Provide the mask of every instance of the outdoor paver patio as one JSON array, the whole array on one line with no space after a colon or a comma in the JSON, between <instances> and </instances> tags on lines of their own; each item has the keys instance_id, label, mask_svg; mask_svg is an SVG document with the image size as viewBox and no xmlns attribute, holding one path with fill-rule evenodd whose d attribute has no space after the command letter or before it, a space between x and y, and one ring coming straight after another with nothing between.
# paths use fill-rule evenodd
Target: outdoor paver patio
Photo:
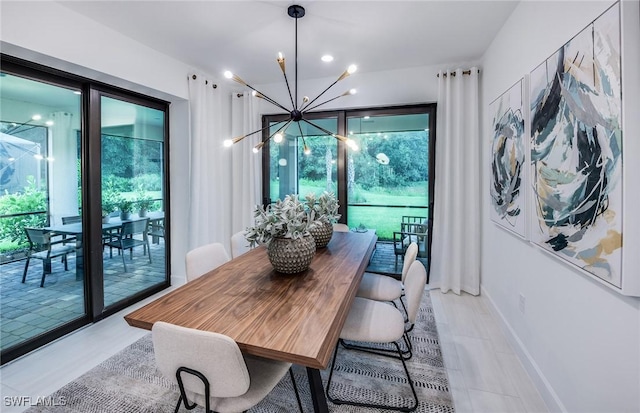
<instances>
[{"instance_id":1,"label":"outdoor paver patio","mask_svg":"<svg viewBox=\"0 0 640 413\"><path fill-rule=\"evenodd\" d=\"M34 260L30 263L25 284L21 283L25 260L0 265L0 346L3 350L80 317L85 314L84 301L84 282L76 280L76 264L75 255L69 255L68 271L64 271L64 265L59 259L52 261L52 273L46 276L43 288L39 287L42 273L42 261ZM116 254L110 259L108 250L103 254L104 270L104 298L105 306L111 305L132 294L163 282L165 278L165 252L164 243L151 245L152 265L139 247L134 249L133 260L129 259L129 251L125 256L128 272L123 271L122 258Z\"/></svg>"},{"instance_id":2,"label":"outdoor paver patio","mask_svg":"<svg viewBox=\"0 0 640 413\"><path fill-rule=\"evenodd\" d=\"M403 268L403 257L399 257L396 264L396 259L393 242L387 242L381 241L376 244L376 248L370 261L369 265L366 270L368 272L383 274L392 276L395 278L399 279ZM416 258L423 263L427 268L427 258L420 258Z\"/></svg>"}]
</instances>

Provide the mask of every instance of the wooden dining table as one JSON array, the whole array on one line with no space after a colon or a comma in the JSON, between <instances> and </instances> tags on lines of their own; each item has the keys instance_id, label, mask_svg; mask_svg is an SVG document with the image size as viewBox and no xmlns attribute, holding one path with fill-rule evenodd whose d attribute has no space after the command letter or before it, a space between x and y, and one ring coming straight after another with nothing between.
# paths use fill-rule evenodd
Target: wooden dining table
<instances>
[{"instance_id":1,"label":"wooden dining table","mask_svg":"<svg viewBox=\"0 0 640 413\"><path fill-rule=\"evenodd\" d=\"M317 251L308 270L298 274L288 275L275 272L270 264L265 247L257 247L125 316L125 320L132 326L150 330L156 321L162 321L186 327L224 334L232 338L244 353L297 364L306 367L315 412L328 412L328 406L319 371L326 369L364 272L378 240L374 230L363 233L349 232L335 232L328 246Z\"/></svg>"}]
</instances>

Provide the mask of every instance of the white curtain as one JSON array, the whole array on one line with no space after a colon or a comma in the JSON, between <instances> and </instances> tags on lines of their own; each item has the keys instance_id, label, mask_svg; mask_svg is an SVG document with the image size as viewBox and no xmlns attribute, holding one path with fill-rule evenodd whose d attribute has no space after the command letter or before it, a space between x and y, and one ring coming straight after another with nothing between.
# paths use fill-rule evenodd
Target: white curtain
<instances>
[{"instance_id":1,"label":"white curtain","mask_svg":"<svg viewBox=\"0 0 640 413\"><path fill-rule=\"evenodd\" d=\"M262 133L258 132L235 144L231 149L232 157L231 180L232 199L231 218L231 227L233 233L240 231L253 224L253 212L256 205L262 203L261 177L262 152L253 153L253 147L261 141ZM258 104L248 89L242 93L233 93L231 99L232 137L242 136L261 129L260 119L257 110Z\"/></svg>"},{"instance_id":2,"label":"white curtain","mask_svg":"<svg viewBox=\"0 0 640 413\"><path fill-rule=\"evenodd\" d=\"M480 219L481 215L480 176L481 143L479 129L478 69L474 67L470 69L471 75L463 75L461 68L455 71L455 76L447 72L439 72L439 89L437 105L437 130L436 145L434 211L430 284L444 292L451 290L457 294L464 291L475 295L479 294L480 278Z\"/></svg>"},{"instance_id":3,"label":"white curtain","mask_svg":"<svg viewBox=\"0 0 640 413\"><path fill-rule=\"evenodd\" d=\"M231 152L222 145L226 137L222 135L221 96L220 90L213 87L213 83L200 74L189 75L190 144L190 166L189 187L190 191L188 229L188 250L213 242L222 242L228 250L231 234L230 214L231 206L230 198Z\"/></svg>"}]
</instances>

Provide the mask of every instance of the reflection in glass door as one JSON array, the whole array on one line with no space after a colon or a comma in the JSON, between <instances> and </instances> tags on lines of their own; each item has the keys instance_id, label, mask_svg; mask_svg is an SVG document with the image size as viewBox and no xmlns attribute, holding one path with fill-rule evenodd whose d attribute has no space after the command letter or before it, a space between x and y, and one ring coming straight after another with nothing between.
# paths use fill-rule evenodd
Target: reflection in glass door
<instances>
[{"instance_id":1,"label":"reflection in glass door","mask_svg":"<svg viewBox=\"0 0 640 413\"><path fill-rule=\"evenodd\" d=\"M34 348L69 330L72 323L81 324L87 317L82 249L82 192L80 168L82 115L81 108L81 93L79 88L50 82L45 83L3 72L0 81L0 245L0 339L3 362L22 353L21 348Z\"/></svg>"},{"instance_id":2,"label":"reflection in glass door","mask_svg":"<svg viewBox=\"0 0 640 413\"><path fill-rule=\"evenodd\" d=\"M141 292L163 284L166 280L166 258L164 201L165 141L165 111L105 96L101 96L101 109L102 217L104 305L108 307Z\"/></svg>"},{"instance_id":3,"label":"reflection in glass door","mask_svg":"<svg viewBox=\"0 0 640 413\"><path fill-rule=\"evenodd\" d=\"M412 222L427 224L429 213L429 141L430 113L412 114L368 116L363 115L347 116L347 128L349 136L359 145L360 151L348 151L347 170L348 226L353 227L362 226L376 229L379 240L393 240L394 232L400 231L404 215L413 217Z\"/></svg>"},{"instance_id":4,"label":"reflection in glass door","mask_svg":"<svg viewBox=\"0 0 640 413\"><path fill-rule=\"evenodd\" d=\"M337 193L337 174L338 140L316 128L306 123L300 122L301 133L297 125L288 127L281 141L273 139L269 142L269 178L268 193L264 193L268 202L273 202L277 199L282 199L289 194L299 194L302 199L309 193L314 193L318 195L325 191ZM337 133L337 118L329 117L312 121L332 133ZM285 123L271 120L269 135L275 134Z\"/></svg>"}]
</instances>

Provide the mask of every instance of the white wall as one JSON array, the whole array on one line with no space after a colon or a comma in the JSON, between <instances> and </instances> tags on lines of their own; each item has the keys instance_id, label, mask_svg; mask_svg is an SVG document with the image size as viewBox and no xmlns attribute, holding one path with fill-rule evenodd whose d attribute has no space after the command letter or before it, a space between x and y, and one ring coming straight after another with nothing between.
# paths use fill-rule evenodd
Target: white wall
<instances>
[{"instance_id":1,"label":"white wall","mask_svg":"<svg viewBox=\"0 0 640 413\"><path fill-rule=\"evenodd\" d=\"M490 126L487 110L489 103L542 62L610 6L613 2L574 1L570 2L520 2L483 57L483 123L484 155L483 170L485 199L483 207L482 291L490 300L501 317L525 364L552 410L575 412L640 412L640 299L624 296L544 252L500 229L490 221L488 209L489 202ZM638 1L623 1L623 98L625 127L623 141L624 173L624 277L639 277L640 220L635 212L640 201L640 146L637 138L640 134L640 79L638 75L640 43ZM524 315L518 308L519 294L524 294L526 301Z\"/></svg>"},{"instance_id":2,"label":"white wall","mask_svg":"<svg viewBox=\"0 0 640 413\"><path fill-rule=\"evenodd\" d=\"M187 77L192 68L126 37L121 34L54 2L1 2L1 52L14 56L73 73L171 102L169 119L170 125L170 164L172 228L172 275L184 278L185 233L187 224L189 163L188 150L188 88Z\"/></svg>"},{"instance_id":3,"label":"white wall","mask_svg":"<svg viewBox=\"0 0 640 413\"><path fill-rule=\"evenodd\" d=\"M324 94L316 103L330 99L352 88L357 89L357 94L340 98L318 108L318 111L337 109L399 105L436 102L438 90L437 74L441 67L431 66L408 68L400 70L356 73L341 81ZM346 68L336 68L335 77L329 78L300 81L298 96L300 101L305 94L313 99L327 87L337 79ZM288 108L291 104L284 80L277 83L256 86L256 88L283 105ZM261 114L276 114L284 111L263 100L260 109ZM461 65L465 68L469 65Z\"/></svg>"}]
</instances>

